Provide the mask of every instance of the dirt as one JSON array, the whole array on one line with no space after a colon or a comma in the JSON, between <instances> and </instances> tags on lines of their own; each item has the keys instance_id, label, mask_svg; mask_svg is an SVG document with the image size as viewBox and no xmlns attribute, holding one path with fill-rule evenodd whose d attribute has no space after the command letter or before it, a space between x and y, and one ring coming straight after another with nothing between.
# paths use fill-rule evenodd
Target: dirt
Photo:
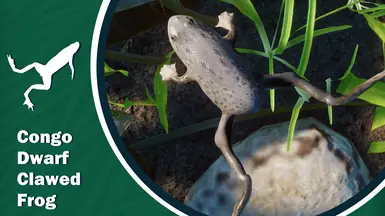
<instances>
[{"instance_id":1,"label":"dirt","mask_svg":"<svg viewBox=\"0 0 385 216\"><path fill-rule=\"evenodd\" d=\"M343 75L349 65L355 46L359 43L359 50L353 72L359 77L368 78L381 71L384 67L380 40L371 30L363 17L352 12L345 10L316 23L316 30L327 26L346 25L353 25L351 29L318 37L314 41L309 64L305 75L312 83L325 90L325 80L329 78L336 80ZM138 153L156 168L155 182L176 199L182 201L191 186L216 159L220 156L220 152L214 144L213 139L215 128L213 128L178 139L169 142ZM372 175L376 176L385 166L385 154L368 154L367 150L372 141L385 140L385 126L371 132L371 123L375 108L373 105L363 107L334 107L334 124L330 127L352 141L367 165ZM170 131L220 116L220 110L215 106L211 102L195 83L184 85L169 82L169 90L167 111ZM109 62L113 67L127 69L130 73L128 77L115 74L107 78L108 92L113 101L123 102L126 97L132 100L146 100L145 87L152 93L153 81L156 66L115 62ZM200 0L193 9L207 15L216 16L225 10L234 12L239 35L237 40L236 47L264 50L253 22L240 13L231 5L214 0ZM159 121L157 109L153 107L133 106L125 111L134 116L134 120L130 122L126 131L122 136L124 143L129 145L152 136L165 133ZM121 44L109 47L111 49L124 50L131 53L154 56L163 56L172 50L167 38L166 26L162 25L143 35ZM241 122L235 126L233 142L243 139L252 132L265 125L286 121L290 119L291 112L282 114L272 115ZM275 0L263 0L261 1L252 1L260 15L271 40L277 22L281 1ZM299 95L294 90L276 90L276 106L294 106ZM306 22L308 1L300 0L296 2L293 29L297 29ZM255 69L255 73L268 74L268 63L266 58L252 55L245 55ZM281 57L294 65L298 65L303 45L298 45L286 51ZM313 111L300 112L300 118L311 116L328 125L328 117L326 108ZM341 6L346 2L334 1L318 2L317 15L323 14ZM264 94L263 108L269 108L269 98L267 90ZM277 73L290 70L275 62ZM332 91L335 91L338 83L334 81ZM183 66L178 71L182 73Z\"/></svg>"}]
</instances>

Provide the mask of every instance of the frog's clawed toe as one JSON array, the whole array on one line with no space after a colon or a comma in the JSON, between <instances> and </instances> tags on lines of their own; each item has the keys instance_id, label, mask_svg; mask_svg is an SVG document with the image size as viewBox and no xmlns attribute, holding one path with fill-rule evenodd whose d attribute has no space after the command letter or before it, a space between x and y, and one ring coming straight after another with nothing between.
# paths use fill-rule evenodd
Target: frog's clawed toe
<instances>
[{"instance_id":1,"label":"frog's clawed toe","mask_svg":"<svg viewBox=\"0 0 385 216\"><path fill-rule=\"evenodd\" d=\"M163 66L160 71L160 75L162 76L162 80L165 81L171 80L172 79L178 77L178 75L176 69L175 62L174 64L166 65Z\"/></svg>"},{"instance_id":2,"label":"frog's clawed toe","mask_svg":"<svg viewBox=\"0 0 385 216\"><path fill-rule=\"evenodd\" d=\"M29 99L26 99L23 104L23 105L27 105L29 110L30 108L33 112L34 111L34 107L33 109L34 105Z\"/></svg>"},{"instance_id":3,"label":"frog's clawed toe","mask_svg":"<svg viewBox=\"0 0 385 216\"><path fill-rule=\"evenodd\" d=\"M218 16L219 21L218 24L214 27L221 27L229 31L233 31L233 13L229 13L226 11L222 13Z\"/></svg>"}]
</instances>

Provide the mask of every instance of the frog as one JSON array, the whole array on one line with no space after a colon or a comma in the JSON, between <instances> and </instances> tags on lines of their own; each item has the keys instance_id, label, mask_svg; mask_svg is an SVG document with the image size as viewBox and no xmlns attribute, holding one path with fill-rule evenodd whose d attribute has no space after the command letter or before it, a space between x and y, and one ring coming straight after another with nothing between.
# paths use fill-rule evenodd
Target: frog
<instances>
[{"instance_id":1,"label":"frog","mask_svg":"<svg viewBox=\"0 0 385 216\"><path fill-rule=\"evenodd\" d=\"M214 137L214 142L222 153L225 159L244 189L241 197L234 206L232 216L239 216L250 198L252 183L251 177L246 172L241 162L234 153L230 143L235 116L257 113L261 108L262 91L271 89L295 87L301 89L315 99L328 105L335 106L343 105L355 99L377 82L385 78L385 70L379 73L354 88L347 94L340 96L335 96L318 88L294 72L284 72L258 77L252 76L255 71L240 53L234 47L237 36L236 26L234 22L234 14L226 11L218 15L218 24L214 27L223 29L228 32L223 36L214 28L191 16L185 15L175 15L170 17L167 24L167 32L169 41L176 54L188 70L182 75L178 75L175 63L162 65L160 73L164 82L172 81L182 84L196 82L208 97L221 111L221 116Z\"/></svg>"}]
</instances>

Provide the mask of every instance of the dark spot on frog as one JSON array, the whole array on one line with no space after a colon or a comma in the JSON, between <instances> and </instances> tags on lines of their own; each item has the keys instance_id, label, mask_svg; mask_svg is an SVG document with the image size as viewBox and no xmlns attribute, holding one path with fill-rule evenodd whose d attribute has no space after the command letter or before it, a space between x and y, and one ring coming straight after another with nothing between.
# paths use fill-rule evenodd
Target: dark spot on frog
<instances>
[{"instance_id":1,"label":"dark spot on frog","mask_svg":"<svg viewBox=\"0 0 385 216\"><path fill-rule=\"evenodd\" d=\"M213 196L214 195L214 191L210 190L204 190L203 193L203 197L208 198Z\"/></svg>"},{"instance_id":2,"label":"dark spot on frog","mask_svg":"<svg viewBox=\"0 0 385 216\"><path fill-rule=\"evenodd\" d=\"M226 205L227 201L226 196L224 194L220 193L219 195L218 193L218 204L219 206L223 206Z\"/></svg>"},{"instance_id":3,"label":"dark spot on frog","mask_svg":"<svg viewBox=\"0 0 385 216\"><path fill-rule=\"evenodd\" d=\"M267 157L257 156L252 159L253 165L255 167L261 166L262 165L266 163L267 161Z\"/></svg>"},{"instance_id":4,"label":"dark spot on frog","mask_svg":"<svg viewBox=\"0 0 385 216\"><path fill-rule=\"evenodd\" d=\"M198 75L198 79L203 80L202 76Z\"/></svg>"},{"instance_id":5,"label":"dark spot on frog","mask_svg":"<svg viewBox=\"0 0 385 216\"><path fill-rule=\"evenodd\" d=\"M228 89L227 88L223 88L223 91L228 91Z\"/></svg>"},{"instance_id":6,"label":"dark spot on frog","mask_svg":"<svg viewBox=\"0 0 385 216\"><path fill-rule=\"evenodd\" d=\"M353 171L353 166L351 160L347 160L349 161L346 161L346 170L348 174L351 174Z\"/></svg>"},{"instance_id":7,"label":"dark spot on frog","mask_svg":"<svg viewBox=\"0 0 385 216\"><path fill-rule=\"evenodd\" d=\"M204 69L208 69L207 68L206 62L205 64L203 61L200 61L201 65Z\"/></svg>"},{"instance_id":8,"label":"dark spot on frog","mask_svg":"<svg viewBox=\"0 0 385 216\"><path fill-rule=\"evenodd\" d=\"M214 53L218 55L220 55L220 52L218 48L214 48Z\"/></svg>"},{"instance_id":9,"label":"dark spot on frog","mask_svg":"<svg viewBox=\"0 0 385 216\"><path fill-rule=\"evenodd\" d=\"M195 22L192 18L188 18L188 23L191 25L195 24Z\"/></svg>"},{"instance_id":10,"label":"dark spot on frog","mask_svg":"<svg viewBox=\"0 0 385 216\"><path fill-rule=\"evenodd\" d=\"M365 186L365 182L363 176L360 174L359 173L356 177L357 186L359 190L362 190Z\"/></svg>"},{"instance_id":11,"label":"dark spot on frog","mask_svg":"<svg viewBox=\"0 0 385 216\"><path fill-rule=\"evenodd\" d=\"M203 38L207 38L207 34L203 33L205 32L200 32L200 34Z\"/></svg>"},{"instance_id":12,"label":"dark spot on frog","mask_svg":"<svg viewBox=\"0 0 385 216\"><path fill-rule=\"evenodd\" d=\"M216 177L216 183L219 184L219 185L224 183L227 182L230 177L229 173L227 172L219 172Z\"/></svg>"},{"instance_id":13,"label":"dark spot on frog","mask_svg":"<svg viewBox=\"0 0 385 216\"><path fill-rule=\"evenodd\" d=\"M328 137L327 140L327 146L329 151L333 151L334 147L334 145Z\"/></svg>"},{"instance_id":14,"label":"dark spot on frog","mask_svg":"<svg viewBox=\"0 0 385 216\"><path fill-rule=\"evenodd\" d=\"M191 49L186 48L185 47L185 52L188 53L192 52L189 50Z\"/></svg>"},{"instance_id":15,"label":"dark spot on frog","mask_svg":"<svg viewBox=\"0 0 385 216\"><path fill-rule=\"evenodd\" d=\"M334 154L339 160L344 161L345 161L346 158L345 157L344 153L338 148L337 147L334 151Z\"/></svg>"}]
</instances>

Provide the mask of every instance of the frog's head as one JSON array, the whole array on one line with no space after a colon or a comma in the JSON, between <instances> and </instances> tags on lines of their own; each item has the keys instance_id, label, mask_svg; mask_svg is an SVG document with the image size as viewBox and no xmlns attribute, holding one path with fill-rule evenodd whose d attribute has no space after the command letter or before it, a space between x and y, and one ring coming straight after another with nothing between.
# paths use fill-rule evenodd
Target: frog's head
<instances>
[{"instance_id":1,"label":"frog's head","mask_svg":"<svg viewBox=\"0 0 385 216\"><path fill-rule=\"evenodd\" d=\"M207 26L200 21L190 16L182 15L175 15L170 18L168 22L168 34L169 40L174 49L177 49L178 45L184 45L188 46L188 44L196 46L196 41L198 41L201 36L200 32L205 32L210 31Z\"/></svg>"}]
</instances>

